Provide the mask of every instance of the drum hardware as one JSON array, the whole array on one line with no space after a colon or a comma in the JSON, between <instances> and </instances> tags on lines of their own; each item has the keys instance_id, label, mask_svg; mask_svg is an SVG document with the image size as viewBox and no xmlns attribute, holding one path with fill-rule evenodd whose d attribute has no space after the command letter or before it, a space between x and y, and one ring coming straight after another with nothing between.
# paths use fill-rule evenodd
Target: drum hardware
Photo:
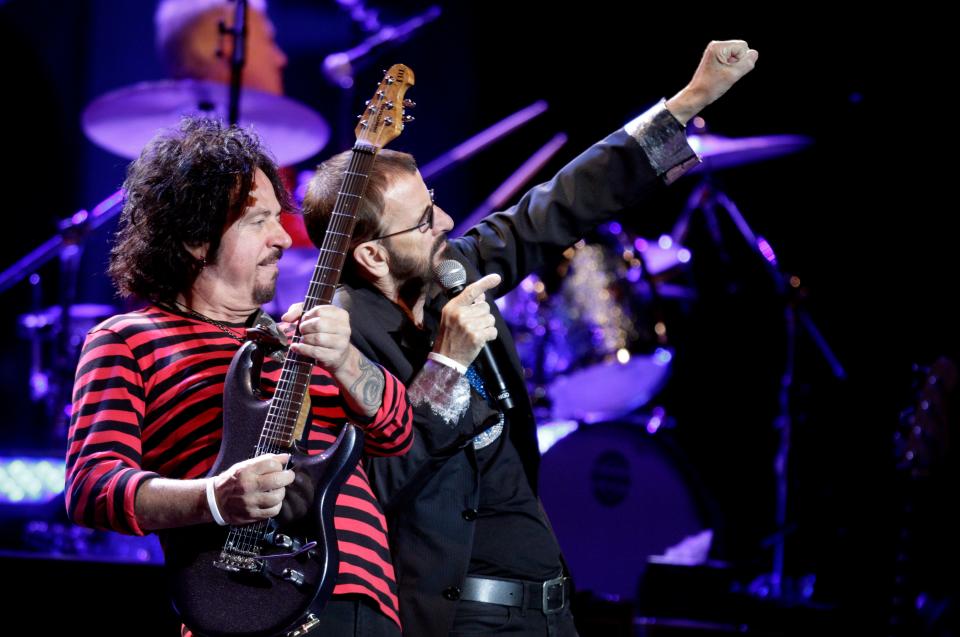
<instances>
[{"instance_id":1,"label":"drum hardware","mask_svg":"<svg viewBox=\"0 0 960 637\"><path fill-rule=\"evenodd\" d=\"M784 578L785 542L790 526L787 519L788 471L793 420L791 404L796 348L800 330L804 330L816 349L828 364L835 379L844 380L847 374L825 339L802 304L806 292L799 277L781 270L774 248L768 240L754 232L737 206L716 184L712 170L771 158L800 150L809 146L813 140L799 136L775 136L733 139L707 135L702 128L700 133L688 136L694 149L699 148L705 161L696 171L703 174L700 182L693 190L671 233L673 241L684 242L695 213L701 213L714 247L722 260L727 260L727 241L722 235L718 215L726 215L734 229L737 240L744 242L771 281L782 303L785 328L785 360L778 397L779 411L772 424L779 435L778 447L773 462L776 482L775 531L771 538L773 552L771 572L760 576L751 585L752 590L761 591L770 598L783 599L786 593L797 590L792 580L788 581Z\"/></svg>"}]
</instances>

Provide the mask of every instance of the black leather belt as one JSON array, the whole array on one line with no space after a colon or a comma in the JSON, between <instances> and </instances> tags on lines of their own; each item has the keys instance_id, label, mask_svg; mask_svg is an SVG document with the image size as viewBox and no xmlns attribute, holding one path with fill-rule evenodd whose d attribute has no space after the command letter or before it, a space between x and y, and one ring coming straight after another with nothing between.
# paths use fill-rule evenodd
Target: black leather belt
<instances>
[{"instance_id":1,"label":"black leather belt","mask_svg":"<svg viewBox=\"0 0 960 637\"><path fill-rule=\"evenodd\" d=\"M463 600L540 610L547 615L559 612L569 605L570 577L560 577L542 582L466 576L458 598Z\"/></svg>"}]
</instances>

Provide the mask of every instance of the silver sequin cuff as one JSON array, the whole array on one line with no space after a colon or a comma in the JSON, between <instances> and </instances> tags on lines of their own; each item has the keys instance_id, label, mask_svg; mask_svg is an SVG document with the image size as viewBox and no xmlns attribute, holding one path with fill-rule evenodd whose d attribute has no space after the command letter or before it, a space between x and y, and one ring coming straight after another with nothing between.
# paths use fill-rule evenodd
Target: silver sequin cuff
<instances>
[{"instance_id":1,"label":"silver sequin cuff","mask_svg":"<svg viewBox=\"0 0 960 637\"><path fill-rule=\"evenodd\" d=\"M667 184L671 184L691 168L702 162L687 142L684 128L666 108L664 99L623 127L640 145L658 176L662 177Z\"/></svg>"},{"instance_id":2,"label":"silver sequin cuff","mask_svg":"<svg viewBox=\"0 0 960 637\"><path fill-rule=\"evenodd\" d=\"M472 439L472 444L475 449L481 449L493 443L502 433L504 426L505 418L503 413L498 413L498 422L493 425Z\"/></svg>"},{"instance_id":3,"label":"silver sequin cuff","mask_svg":"<svg viewBox=\"0 0 960 637\"><path fill-rule=\"evenodd\" d=\"M427 360L425 365L412 381L407 391L411 404L415 407L425 404L448 425L454 427L469 407L471 391L467 378L454 369L431 360Z\"/></svg>"}]
</instances>

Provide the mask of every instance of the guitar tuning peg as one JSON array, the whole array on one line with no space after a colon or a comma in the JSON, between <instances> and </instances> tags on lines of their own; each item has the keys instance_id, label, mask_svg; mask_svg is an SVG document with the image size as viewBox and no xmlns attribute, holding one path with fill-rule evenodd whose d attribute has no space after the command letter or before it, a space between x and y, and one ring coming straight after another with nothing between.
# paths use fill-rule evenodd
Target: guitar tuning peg
<instances>
[{"instance_id":1,"label":"guitar tuning peg","mask_svg":"<svg viewBox=\"0 0 960 637\"><path fill-rule=\"evenodd\" d=\"M408 99L404 99L403 104L404 108L408 109L412 109L416 107L416 103L412 100Z\"/></svg>"},{"instance_id":2,"label":"guitar tuning peg","mask_svg":"<svg viewBox=\"0 0 960 637\"><path fill-rule=\"evenodd\" d=\"M415 121L415 117L411 115L404 115L403 118L403 122L405 123L409 123Z\"/></svg>"},{"instance_id":3,"label":"guitar tuning peg","mask_svg":"<svg viewBox=\"0 0 960 637\"><path fill-rule=\"evenodd\" d=\"M393 118L391 117L386 117L384 121L385 125L388 126L392 126L393 124Z\"/></svg>"}]
</instances>

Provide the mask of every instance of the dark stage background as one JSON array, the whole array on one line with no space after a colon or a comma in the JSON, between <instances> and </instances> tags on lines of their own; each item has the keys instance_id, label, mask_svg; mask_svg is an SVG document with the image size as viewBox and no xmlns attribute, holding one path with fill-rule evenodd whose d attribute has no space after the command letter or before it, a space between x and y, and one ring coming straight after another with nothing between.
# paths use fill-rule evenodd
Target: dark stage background
<instances>
[{"instance_id":1,"label":"dark stage background","mask_svg":"<svg viewBox=\"0 0 960 637\"><path fill-rule=\"evenodd\" d=\"M415 153L423 165L467 137L539 99L549 103L549 111L518 132L430 182L445 210L461 221L527 158L557 132L567 133L568 143L535 179L542 182L578 152L686 83L709 39L744 38L761 53L756 69L703 114L712 133L733 137L788 133L808 136L815 142L807 150L717 172L714 183L733 200L751 227L774 247L782 271L801 277L804 307L847 372L838 381L805 330L799 330L792 400L793 436L789 459L788 526L778 530L774 521L778 391L785 353L784 301L722 213L718 247L700 216L693 218L686 243L694 257L674 281L696 292L694 301L665 300L674 358L669 382L639 414L662 405L674 426L658 434L677 451L716 532L710 556L725 590L753 591L757 603L711 610L690 588L644 613L699 618L713 626L747 625L758 634L792 634L803 622L862 635L886 632L898 573L910 601L922 590L925 617L936 617L932 604L955 596L956 536L947 532L956 502L954 454L947 438L933 440L938 456L948 458L925 487L912 538L901 538L904 479L896 470L899 414L916 402L913 367L958 354L953 181L952 52L933 15L922 25L905 16L863 12L841 17L832 9L787 4L751 12L613 3L446 2L441 17L398 46L372 55L351 96L334 87L319 72L325 55L352 47L364 37L334 2L274 0L268 10L287 56L286 94L320 112L334 130L330 143L302 169L348 146L360 107L388 65L402 61L416 72L416 120L391 147ZM96 204L120 187L127 162L92 145L81 132L80 117L85 105L109 90L163 76L153 48L153 3L93 1L66 3L0 0L0 55L4 70L3 128L4 269L54 234L59 220ZM23 596L63 610L71 626L100 627L105 635L129 631L129 617L144 613L134 634L170 634L176 624L164 602L157 567L94 561L48 538L68 528L56 501L45 506L2 503L7 572ZM31 332L22 326L22 315L60 303L62 279L56 259L39 269L40 286L21 282L2 294L4 342L0 346L0 456L63 456L64 441L48 408L29 399ZM689 176L621 221L627 232L652 239L670 231L699 177ZM104 272L113 223L85 239L76 302L118 305ZM787 572L813 589L777 602L765 598L756 576L771 570L772 548L784 533ZM584 634L616 634L616 616L642 614L612 599L584 598ZM430 6L426 3L396 2L380 7L381 22L396 24ZM949 634L946 616L930 634ZM609 618L605 629L585 625L598 617Z\"/></svg>"}]
</instances>

